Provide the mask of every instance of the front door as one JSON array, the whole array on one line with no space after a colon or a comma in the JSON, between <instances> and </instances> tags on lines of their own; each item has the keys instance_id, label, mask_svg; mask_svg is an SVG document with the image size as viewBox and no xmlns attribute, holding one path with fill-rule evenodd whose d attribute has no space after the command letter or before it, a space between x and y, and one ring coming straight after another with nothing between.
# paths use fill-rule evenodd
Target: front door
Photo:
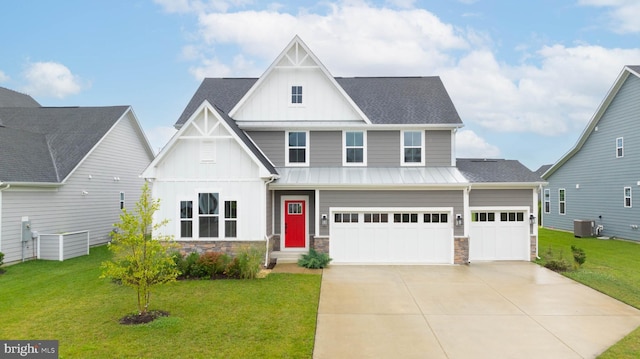
<instances>
[{"instance_id":1,"label":"front door","mask_svg":"<svg viewBox=\"0 0 640 359\"><path fill-rule=\"evenodd\" d=\"M305 200L284 200L285 213L284 220L284 248L305 248L306 226L306 217Z\"/></svg>"}]
</instances>

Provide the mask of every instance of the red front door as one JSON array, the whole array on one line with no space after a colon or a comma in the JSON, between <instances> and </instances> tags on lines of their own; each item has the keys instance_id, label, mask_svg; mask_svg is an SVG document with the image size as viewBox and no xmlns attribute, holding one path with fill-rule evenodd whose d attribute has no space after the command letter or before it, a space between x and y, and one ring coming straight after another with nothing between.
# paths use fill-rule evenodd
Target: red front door
<instances>
[{"instance_id":1,"label":"red front door","mask_svg":"<svg viewBox=\"0 0 640 359\"><path fill-rule=\"evenodd\" d=\"M305 201L299 200L285 200L284 205L284 210L285 214L284 221L284 248L304 248L305 246L306 220Z\"/></svg>"}]
</instances>

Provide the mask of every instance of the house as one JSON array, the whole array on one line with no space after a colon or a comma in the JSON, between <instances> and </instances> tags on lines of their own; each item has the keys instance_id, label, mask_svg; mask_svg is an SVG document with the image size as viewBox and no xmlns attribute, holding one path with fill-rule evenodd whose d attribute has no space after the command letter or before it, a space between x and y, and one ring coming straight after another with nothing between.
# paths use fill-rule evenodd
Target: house
<instances>
[{"instance_id":1,"label":"house","mask_svg":"<svg viewBox=\"0 0 640 359\"><path fill-rule=\"evenodd\" d=\"M153 159L154 154L130 106L97 107L43 107L31 97L5 88L0 88L0 195L0 251L4 253L6 263L35 258L62 260L87 253L89 246L107 242L114 223L118 222L122 207L132 209L139 198L144 181L139 175Z\"/></svg>"},{"instance_id":2,"label":"house","mask_svg":"<svg viewBox=\"0 0 640 359\"><path fill-rule=\"evenodd\" d=\"M625 66L572 149L559 159L542 177L549 183L544 188L543 199L543 226L571 231L575 230L575 220L591 222L591 233L585 233L640 241L640 206L634 203L633 194L640 186L640 124L638 120L640 113L640 66Z\"/></svg>"},{"instance_id":3,"label":"house","mask_svg":"<svg viewBox=\"0 0 640 359\"><path fill-rule=\"evenodd\" d=\"M329 254L335 263L466 263L470 260L529 260L537 254L537 226L530 225L530 218L537 210L537 191L542 181L517 161L455 159L455 133L463 124L439 77L373 77L349 78L333 77L303 41L296 36L260 78L208 78L204 80L175 124L178 131L144 172L143 177L153 181L153 195L162 201L157 220L168 219L172 222L163 232L173 235L186 252L211 250L232 253L244 244L265 247L271 259L290 260L312 248Z\"/></svg>"}]
</instances>

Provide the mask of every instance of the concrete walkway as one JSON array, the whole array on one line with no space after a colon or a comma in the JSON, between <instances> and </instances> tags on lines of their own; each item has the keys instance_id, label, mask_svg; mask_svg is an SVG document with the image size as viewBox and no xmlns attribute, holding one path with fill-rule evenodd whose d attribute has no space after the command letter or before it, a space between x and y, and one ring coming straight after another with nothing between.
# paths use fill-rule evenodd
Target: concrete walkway
<instances>
[{"instance_id":1,"label":"concrete walkway","mask_svg":"<svg viewBox=\"0 0 640 359\"><path fill-rule=\"evenodd\" d=\"M314 353L314 358L590 358L595 357L640 325L640 311L533 263L523 262L497 262L493 263L476 263L466 266L331 266L323 271Z\"/></svg>"}]
</instances>

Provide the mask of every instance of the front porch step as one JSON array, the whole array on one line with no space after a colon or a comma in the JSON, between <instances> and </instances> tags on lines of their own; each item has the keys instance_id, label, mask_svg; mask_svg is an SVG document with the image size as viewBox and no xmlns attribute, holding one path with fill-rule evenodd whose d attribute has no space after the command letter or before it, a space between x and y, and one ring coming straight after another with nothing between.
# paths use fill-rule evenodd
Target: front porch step
<instances>
[{"instance_id":1,"label":"front porch step","mask_svg":"<svg viewBox=\"0 0 640 359\"><path fill-rule=\"evenodd\" d=\"M297 263L298 261L303 255L308 253L308 251L274 251L270 253L272 259L276 259L277 263Z\"/></svg>"}]
</instances>

